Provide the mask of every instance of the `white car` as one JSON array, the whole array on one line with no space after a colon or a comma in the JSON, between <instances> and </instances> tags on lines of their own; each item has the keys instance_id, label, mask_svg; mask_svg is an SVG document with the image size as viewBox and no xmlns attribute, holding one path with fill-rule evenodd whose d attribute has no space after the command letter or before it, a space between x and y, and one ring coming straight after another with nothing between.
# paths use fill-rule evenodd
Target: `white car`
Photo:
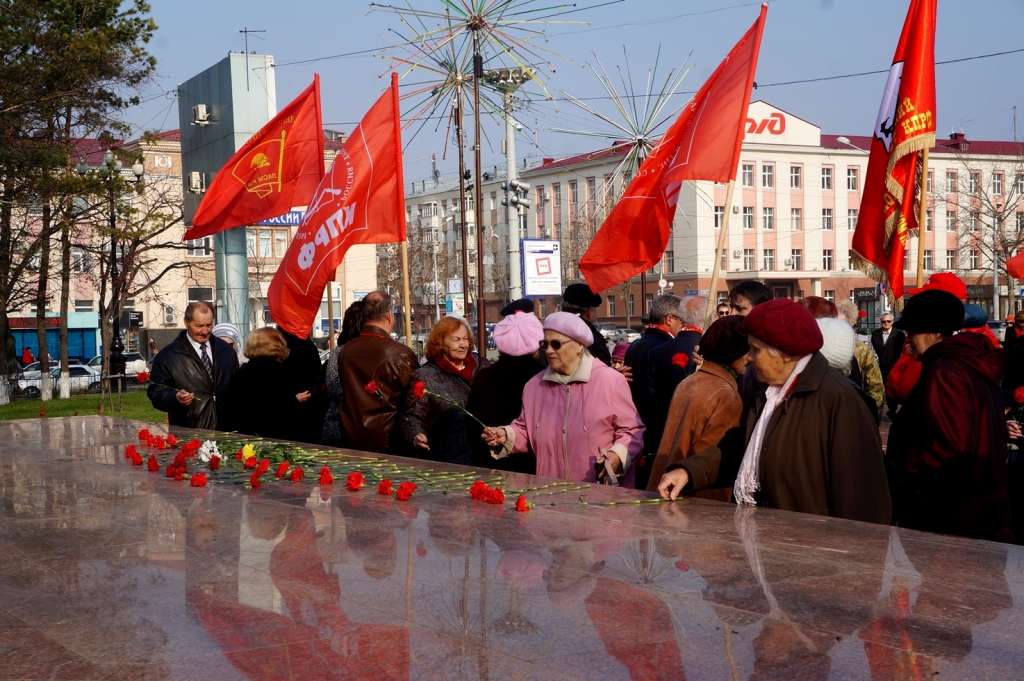
<instances>
[{"instance_id":1,"label":"white car","mask_svg":"<svg viewBox=\"0 0 1024 681\"><path fill-rule=\"evenodd\" d=\"M19 374L19 378L28 379L39 379L41 374L40 365L41 363L37 361L26 366ZM81 362L76 359L69 359L69 366L81 366ZM59 362L56 360L51 360L50 364L51 370L59 366Z\"/></svg>"},{"instance_id":2,"label":"white car","mask_svg":"<svg viewBox=\"0 0 1024 681\"><path fill-rule=\"evenodd\" d=\"M126 369L125 374L128 376L133 376L139 373L148 372L148 365L145 359L140 353L134 352L128 352L123 354L126 360ZM97 355L86 364L98 372L102 372L102 363L103 359L102 355Z\"/></svg>"},{"instance_id":3,"label":"white car","mask_svg":"<svg viewBox=\"0 0 1024 681\"><path fill-rule=\"evenodd\" d=\"M619 329L620 335L620 342L631 343L637 340L641 337L640 333L632 329Z\"/></svg>"},{"instance_id":4,"label":"white car","mask_svg":"<svg viewBox=\"0 0 1024 681\"><path fill-rule=\"evenodd\" d=\"M71 392L99 392L101 387L101 378L100 373L91 367L80 365L73 365L69 367L70 377ZM27 397L38 397L41 393L41 386L42 378L22 378L17 381L17 385L19 392ZM55 368L50 373L53 391L59 390L60 368Z\"/></svg>"}]
</instances>

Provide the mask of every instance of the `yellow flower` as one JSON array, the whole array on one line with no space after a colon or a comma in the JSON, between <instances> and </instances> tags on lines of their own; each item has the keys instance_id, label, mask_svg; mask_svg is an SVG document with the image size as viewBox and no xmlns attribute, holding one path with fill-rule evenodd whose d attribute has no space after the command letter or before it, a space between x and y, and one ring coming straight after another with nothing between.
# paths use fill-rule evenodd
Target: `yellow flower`
<instances>
[{"instance_id":1,"label":"yellow flower","mask_svg":"<svg viewBox=\"0 0 1024 681\"><path fill-rule=\"evenodd\" d=\"M243 461L244 461L252 457L256 456L255 446L251 444L245 444L242 449Z\"/></svg>"}]
</instances>

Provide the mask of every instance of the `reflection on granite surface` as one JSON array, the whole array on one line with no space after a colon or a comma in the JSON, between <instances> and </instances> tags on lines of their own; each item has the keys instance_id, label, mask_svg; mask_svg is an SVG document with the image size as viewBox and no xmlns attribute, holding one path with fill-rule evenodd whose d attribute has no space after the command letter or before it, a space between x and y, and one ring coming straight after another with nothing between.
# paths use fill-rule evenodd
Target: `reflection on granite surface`
<instances>
[{"instance_id":1,"label":"reflection on granite surface","mask_svg":"<svg viewBox=\"0 0 1024 681\"><path fill-rule=\"evenodd\" d=\"M560 496L554 508L546 500L528 514L454 495L418 495L405 504L369 492L348 493L342 484L323 500L316 484L271 485L255 492L236 485L197 489L129 465L121 454L140 425L107 417L0 422L0 678L103 678L636 679L1020 678L1024 673L1024 553L1019 548L811 516L690 500L671 504L583 508ZM634 499L641 493L603 488L586 493L588 500ZM527 476L509 476L507 487L530 487Z\"/></svg>"}]
</instances>

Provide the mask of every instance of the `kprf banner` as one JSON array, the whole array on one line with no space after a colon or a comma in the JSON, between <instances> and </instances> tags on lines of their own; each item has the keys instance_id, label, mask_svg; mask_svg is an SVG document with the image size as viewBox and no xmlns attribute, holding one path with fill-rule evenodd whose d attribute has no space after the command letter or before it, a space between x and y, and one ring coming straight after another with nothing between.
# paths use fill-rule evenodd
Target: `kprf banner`
<instances>
[{"instance_id":1,"label":"kprf banner","mask_svg":"<svg viewBox=\"0 0 1024 681\"><path fill-rule=\"evenodd\" d=\"M185 240L202 238L230 228L252 224L288 213L292 207L307 204L324 175L324 156L319 84L319 76L315 75L313 83L244 144L213 179L193 218L192 226L184 235Z\"/></svg>"},{"instance_id":2,"label":"kprf banner","mask_svg":"<svg viewBox=\"0 0 1024 681\"><path fill-rule=\"evenodd\" d=\"M370 109L345 143L328 172L320 184L270 285L268 299L271 314L278 325L290 333L303 338L307 337L319 313L324 289L352 245L403 241L406 237L397 74L393 74L391 87Z\"/></svg>"}]
</instances>

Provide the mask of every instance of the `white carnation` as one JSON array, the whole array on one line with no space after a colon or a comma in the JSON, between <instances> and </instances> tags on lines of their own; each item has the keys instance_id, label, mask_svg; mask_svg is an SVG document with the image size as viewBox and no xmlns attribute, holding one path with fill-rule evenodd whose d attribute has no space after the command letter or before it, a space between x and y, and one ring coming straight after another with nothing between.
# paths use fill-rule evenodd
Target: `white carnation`
<instances>
[{"instance_id":1,"label":"white carnation","mask_svg":"<svg viewBox=\"0 0 1024 681\"><path fill-rule=\"evenodd\" d=\"M212 440L207 440L202 445L198 451L199 457L204 463L209 462L213 455L220 456L217 442Z\"/></svg>"}]
</instances>

